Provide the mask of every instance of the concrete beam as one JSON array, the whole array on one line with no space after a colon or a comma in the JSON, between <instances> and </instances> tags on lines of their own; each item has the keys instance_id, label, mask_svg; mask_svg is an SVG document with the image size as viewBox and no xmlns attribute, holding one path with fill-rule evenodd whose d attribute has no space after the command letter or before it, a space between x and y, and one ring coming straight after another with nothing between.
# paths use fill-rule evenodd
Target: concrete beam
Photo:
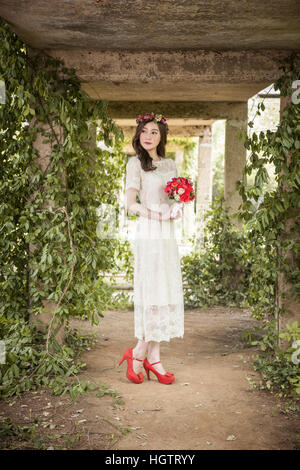
<instances>
[{"instance_id":1,"label":"concrete beam","mask_svg":"<svg viewBox=\"0 0 300 470\"><path fill-rule=\"evenodd\" d=\"M108 103L108 112L111 118L121 123L122 119L124 125L135 126L136 122L135 120L137 115L147 112L154 112L163 114L166 118L169 126L177 125L178 126L208 125L216 120L229 118L239 120L244 118L244 113L241 112L241 106L239 102L230 102L226 101L216 102L191 102L180 101L176 102L168 101L169 102L152 101L132 101L117 102L112 101Z\"/></svg>"},{"instance_id":2,"label":"concrete beam","mask_svg":"<svg viewBox=\"0 0 300 470\"><path fill-rule=\"evenodd\" d=\"M238 208L242 201L240 196L236 188L236 181L243 178L243 170L246 163L247 152L242 139L241 141L238 137L241 131L247 131L248 106L247 102L243 103L240 103L240 119L234 119L231 118L226 120L225 135L224 175L224 192L225 202L230 214L231 215L237 212ZM243 223L237 219L232 219L238 228Z\"/></svg>"},{"instance_id":3,"label":"concrete beam","mask_svg":"<svg viewBox=\"0 0 300 470\"><path fill-rule=\"evenodd\" d=\"M194 137L199 136L199 137L203 135L203 125L195 126L181 126L177 125L179 126L173 126L169 127L168 137ZM115 121L122 129L125 137L131 137L134 135L136 130L136 126L125 126L121 123L123 122L117 122L120 120L115 120Z\"/></svg>"},{"instance_id":4,"label":"concrete beam","mask_svg":"<svg viewBox=\"0 0 300 470\"><path fill-rule=\"evenodd\" d=\"M0 15L12 24L17 34L29 45L42 49L74 49L79 48L103 50L153 50L157 51L186 49L191 50L202 48L206 50L259 50L263 48L295 50L299 45L300 38L299 21L299 0L270 0L266 1L256 0L227 0L222 2L218 0L168 0L161 2L154 0L124 0L120 1L104 0L33 0L1 0L0 5Z\"/></svg>"},{"instance_id":5,"label":"concrete beam","mask_svg":"<svg viewBox=\"0 0 300 470\"><path fill-rule=\"evenodd\" d=\"M276 50L265 50L253 51L247 50L237 51L187 50L160 52L146 51L103 51L80 49L70 50L48 49L44 52L53 57L62 59L67 67L74 68L82 83L82 87L89 96L96 99L105 99L111 101L132 101L141 100L150 101L155 99L161 101L245 101L275 81L281 74L279 67L281 59L290 55L290 51Z\"/></svg>"}]
</instances>

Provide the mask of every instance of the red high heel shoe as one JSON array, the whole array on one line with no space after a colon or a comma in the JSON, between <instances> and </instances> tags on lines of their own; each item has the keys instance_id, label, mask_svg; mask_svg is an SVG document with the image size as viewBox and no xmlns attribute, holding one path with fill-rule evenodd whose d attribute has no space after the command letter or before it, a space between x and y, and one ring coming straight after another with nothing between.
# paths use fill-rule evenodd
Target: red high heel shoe
<instances>
[{"instance_id":1,"label":"red high heel shoe","mask_svg":"<svg viewBox=\"0 0 300 470\"><path fill-rule=\"evenodd\" d=\"M135 383L142 383L144 379L144 376L142 372L138 374L135 373L133 369L133 359L141 361L143 361L142 359L134 358L133 357L132 348L127 348L129 349L126 349L121 360L118 365L120 366L125 359L127 360L127 373L126 375L128 379Z\"/></svg>"},{"instance_id":2,"label":"red high heel shoe","mask_svg":"<svg viewBox=\"0 0 300 470\"><path fill-rule=\"evenodd\" d=\"M151 364L145 357L143 364L147 374L148 380L150 380L149 371L153 372L157 377L159 382L165 384L169 384L174 382L175 378L174 374L170 372L166 372L166 375L160 374L155 368L151 367L156 364L162 362L160 361Z\"/></svg>"}]
</instances>

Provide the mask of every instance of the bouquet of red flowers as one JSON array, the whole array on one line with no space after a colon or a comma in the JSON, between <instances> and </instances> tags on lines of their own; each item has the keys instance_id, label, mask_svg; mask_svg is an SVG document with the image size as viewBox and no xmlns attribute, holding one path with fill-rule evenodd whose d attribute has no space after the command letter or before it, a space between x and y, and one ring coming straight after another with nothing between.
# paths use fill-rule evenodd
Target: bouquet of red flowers
<instances>
[{"instance_id":1,"label":"bouquet of red flowers","mask_svg":"<svg viewBox=\"0 0 300 470\"><path fill-rule=\"evenodd\" d=\"M164 190L168 195L169 199L173 199L178 203L173 205L172 210L172 216L175 216L178 210L182 210L184 204L189 202L195 199L195 194L192 182L188 179L183 177L173 177L167 184Z\"/></svg>"}]
</instances>

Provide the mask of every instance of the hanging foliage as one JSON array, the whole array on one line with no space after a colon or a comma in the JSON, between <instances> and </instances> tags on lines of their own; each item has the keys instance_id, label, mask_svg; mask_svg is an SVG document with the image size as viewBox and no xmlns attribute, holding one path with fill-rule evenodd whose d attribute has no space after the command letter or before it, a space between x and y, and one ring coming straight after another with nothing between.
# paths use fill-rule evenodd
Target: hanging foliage
<instances>
[{"instance_id":1,"label":"hanging foliage","mask_svg":"<svg viewBox=\"0 0 300 470\"><path fill-rule=\"evenodd\" d=\"M248 187L242 178L237 185L243 201L241 207L240 213L254 237L258 235L263 236L266 247L274 246L277 256L276 275L284 274L286 282L291 285L290 295L300 298L300 161L299 157L300 141L300 110L299 105L291 100L282 115L279 125L275 131L261 131L259 135L253 133L251 137L245 137L244 145L251 153L248 161L243 170L245 177L256 171L254 184ZM281 67L283 74L274 84L275 91L279 89L282 96L291 96L294 91L292 85L300 75L300 59L292 53L289 61ZM275 179L277 186L275 190L264 191L264 186L269 180L266 164L272 164L274 168ZM258 114L265 109L263 102L258 104ZM279 309L277 314L283 314L285 310ZM253 127L253 121L248 123L249 127ZM289 262L287 262L286 254L290 255ZM278 297L282 294L277 292Z\"/></svg>"},{"instance_id":2,"label":"hanging foliage","mask_svg":"<svg viewBox=\"0 0 300 470\"><path fill-rule=\"evenodd\" d=\"M286 103L276 130L261 131L258 136L255 132L249 137L244 135L244 145L250 152L250 157L244 169L244 176L255 174L254 185L248 186L242 178L236 186L243 200L240 209L240 214L246 225L249 241L248 255L251 262L251 273L248 296L253 316L262 322L262 327L265 333L261 341L254 340L247 331L251 343L260 345L264 355L257 359L255 366L261 373L264 379L263 387L276 390L282 395L300 395L300 383L299 362L293 360L300 344L300 326L297 321L286 323L285 327L281 327L281 322L286 314L294 313L300 298L300 150L300 115L299 96L300 57L293 53L280 68L283 72L281 77L274 84L274 89L279 91ZM276 188L272 189L270 185L266 188L269 178L267 165L273 165L274 169ZM293 312L288 311L286 304L286 297L294 300ZM264 111L265 107L263 101L258 104L257 115ZM288 347L280 345L279 338L288 340ZM264 252L265 262L260 261ZM252 128L253 120L247 124Z\"/></svg>"},{"instance_id":3,"label":"hanging foliage","mask_svg":"<svg viewBox=\"0 0 300 470\"><path fill-rule=\"evenodd\" d=\"M0 394L11 394L40 384L45 371L40 368L42 362L54 360L47 369L55 374L69 373L74 351L66 346L59 350L55 344L54 325L67 324L70 317L88 319L97 325L110 298L110 292L98 274L113 269L115 249L120 249L118 239L98 237L98 209L103 202L118 208L118 191L122 186L124 163L122 148L123 133L108 116L107 102L103 100L92 100L83 92L75 72L64 67L63 63L29 49L10 29L4 21L0 19L0 83L5 86L0 105L0 260L0 338L6 342L6 363L0 365ZM56 307L45 335L41 337L30 319L39 317L44 310L44 301L52 302ZM96 130L98 140L104 141L108 150L101 150L96 144ZM55 361L49 352L52 339L57 355Z\"/></svg>"}]
</instances>

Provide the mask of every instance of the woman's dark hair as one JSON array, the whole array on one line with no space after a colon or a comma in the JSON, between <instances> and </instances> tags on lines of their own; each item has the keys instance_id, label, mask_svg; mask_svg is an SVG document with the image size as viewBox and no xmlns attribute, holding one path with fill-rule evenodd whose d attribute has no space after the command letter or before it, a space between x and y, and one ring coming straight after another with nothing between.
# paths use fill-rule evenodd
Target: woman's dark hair
<instances>
[{"instance_id":1,"label":"woman's dark hair","mask_svg":"<svg viewBox=\"0 0 300 470\"><path fill-rule=\"evenodd\" d=\"M158 168L152 165L152 159L149 154L147 150L142 147L140 143L140 135L144 126L150 121L143 121L145 122L140 122L137 126L135 134L132 140L132 144L135 151L141 163L142 169L145 171L152 171ZM167 132L165 124L161 122L156 122L159 128L160 134L161 139L157 147L157 152L160 157L165 158L165 148L167 141Z\"/></svg>"}]
</instances>

